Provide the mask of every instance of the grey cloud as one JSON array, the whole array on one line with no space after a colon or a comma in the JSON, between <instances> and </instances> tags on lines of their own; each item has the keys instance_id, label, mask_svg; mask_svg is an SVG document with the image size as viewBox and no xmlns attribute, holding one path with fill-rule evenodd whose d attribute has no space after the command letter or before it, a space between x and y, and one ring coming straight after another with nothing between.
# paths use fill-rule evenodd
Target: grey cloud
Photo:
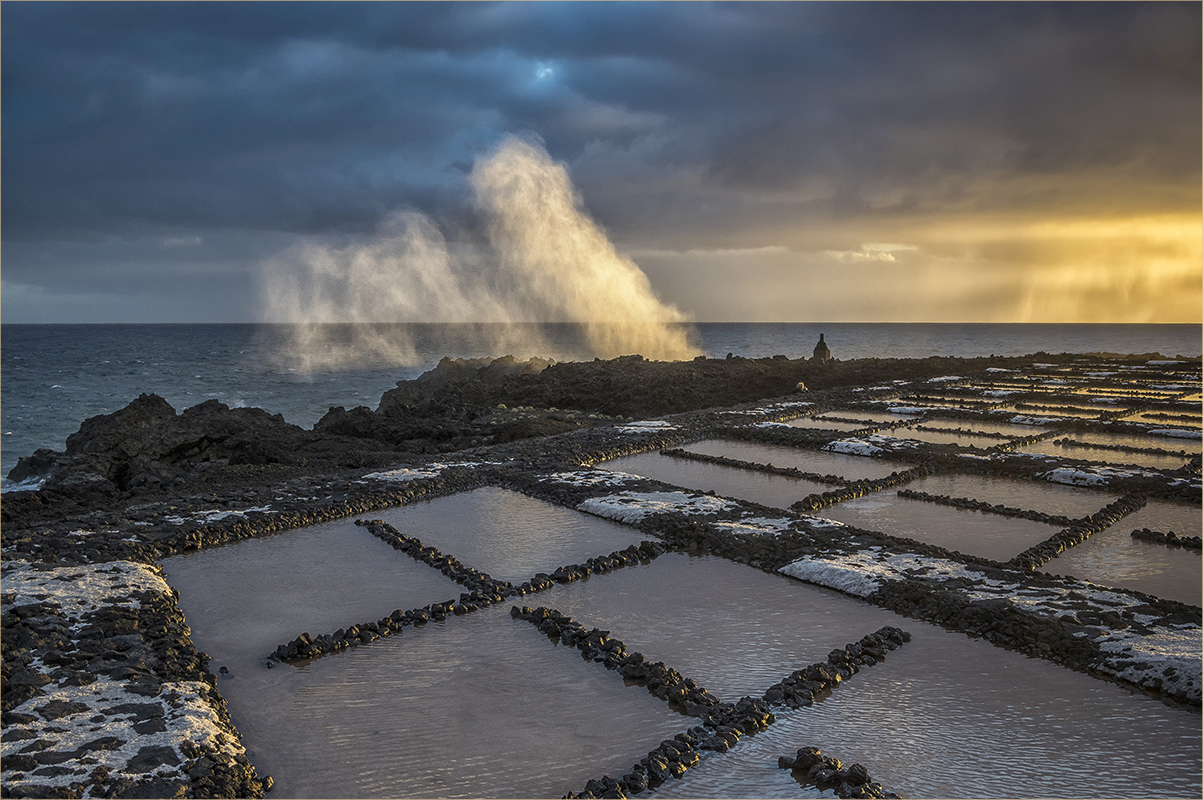
<instances>
[{"instance_id":1,"label":"grey cloud","mask_svg":"<svg viewBox=\"0 0 1203 800\"><path fill-rule=\"evenodd\" d=\"M174 237L229 235L229 263L245 264L254 258L250 243L301 235L362 236L398 206L418 208L470 239L476 221L463 175L508 132L541 135L552 155L568 162L586 205L620 243L669 248L758 246L786 240L797 227L901 214L1098 202L1081 181L1127 186L1140 201L1176 208L1198 200L1200 169L1200 5L1195 3L11 3L0 5L0 102L4 114L2 211L7 275L34 281L39 273L23 243L115 248L114 240L151 243Z\"/></svg>"}]
</instances>

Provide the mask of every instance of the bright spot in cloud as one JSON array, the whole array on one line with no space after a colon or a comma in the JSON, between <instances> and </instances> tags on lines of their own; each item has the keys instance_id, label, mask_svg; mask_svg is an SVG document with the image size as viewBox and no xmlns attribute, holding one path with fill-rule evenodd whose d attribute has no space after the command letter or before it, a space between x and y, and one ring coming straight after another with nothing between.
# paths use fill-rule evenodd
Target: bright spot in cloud
<instances>
[{"instance_id":1,"label":"bright spot in cloud","mask_svg":"<svg viewBox=\"0 0 1203 800\"><path fill-rule=\"evenodd\" d=\"M544 62L538 62L536 65L536 78L540 80L551 79L555 74L555 70L553 66Z\"/></svg>"},{"instance_id":2,"label":"bright spot in cloud","mask_svg":"<svg viewBox=\"0 0 1203 800\"><path fill-rule=\"evenodd\" d=\"M907 244L887 243L864 243L859 250L847 250L843 251L827 250L824 254L841 262L872 261L893 262L897 260L893 252L900 251L914 251L918 249L916 246Z\"/></svg>"}]
</instances>

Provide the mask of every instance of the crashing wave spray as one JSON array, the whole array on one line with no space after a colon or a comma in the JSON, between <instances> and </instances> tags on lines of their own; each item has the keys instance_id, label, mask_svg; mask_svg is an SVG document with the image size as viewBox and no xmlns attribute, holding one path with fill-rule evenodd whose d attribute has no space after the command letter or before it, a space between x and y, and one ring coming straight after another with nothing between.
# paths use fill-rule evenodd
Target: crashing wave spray
<instances>
[{"instance_id":1,"label":"crashing wave spray","mask_svg":"<svg viewBox=\"0 0 1203 800\"><path fill-rule=\"evenodd\" d=\"M489 220L490 258L478 259L452 253L437 226L417 212L401 212L387 218L373 241L341 248L309 243L288 250L264 264L264 306L268 320L292 323L288 355L304 372L372 362L412 364L419 360L413 342L404 328L361 324L406 322L499 323L567 322L582 325L590 355L606 358L637 352L654 360L676 360L696 356L683 313L657 299L647 278L635 263L619 254L600 227L585 213L565 167L552 161L545 149L511 136L491 157L478 162L470 177L478 204ZM489 327L493 352L560 357L537 332L537 326ZM337 328L331 323L361 323Z\"/></svg>"}]
</instances>

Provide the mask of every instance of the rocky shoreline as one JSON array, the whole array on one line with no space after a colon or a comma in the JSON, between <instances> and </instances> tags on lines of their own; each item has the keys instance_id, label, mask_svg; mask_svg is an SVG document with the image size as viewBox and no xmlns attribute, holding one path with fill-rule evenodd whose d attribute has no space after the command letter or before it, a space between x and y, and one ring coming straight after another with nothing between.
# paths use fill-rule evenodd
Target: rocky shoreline
<instances>
[{"instance_id":1,"label":"rocky shoreline","mask_svg":"<svg viewBox=\"0 0 1203 800\"><path fill-rule=\"evenodd\" d=\"M882 436L899 425L879 422L850 433L789 427L782 420L830 411L854 421L856 412L909 409L921 424L944 419L971 430L975 422L1023 424L993 401L975 409L934 405L969 381L1063 365L1084 373L1107 365L1104 359L1041 354L1025 358L869 360L823 365L786 359L708 359L664 365L633 357L579 364L451 361L385 395L378 411L334 409L310 432L256 409L229 409L213 400L178 414L159 398L145 395L114 414L87 420L61 453L40 451L21 461L12 479L44 481L38 491L5 493L3 503L3 796L262 796L271 783L248 762L204 654L198 652L157 562L167 556L487 486L502 487L637 527L648 537L644 544L537 575L518 585L495 580L377 521L361 521L372 533L465 585L460 597L280 645L273 657L288 661L333 654L430 619L457 615L674 550L707 553L839 590L877 605L1193 708L1200 707L1200 607L1036 571L1047 555L1108 527L1151 498L1200 504L1200 459L1193 455L1177 470L1106 466L1078 459L1018 453L1013 438L983 449ZM949 472L1103 488L1123 498L1070 525L1036 552L1001 563L823 519L814 513L835 502L901 486L918 477ZM905 466L880 481L854 481L754 463L737 466L822 481L833 488L784 510L690 491L646 478L596 470L593 465L622 455L661 450L678 457L700 458L681 446L716 438L860 455ZM1038 441L1078 430L1146 433L1157 429L1104 412L1095 422L1053 417ZM585 795L607 796L615 788L602 778ZM1175 406L1150 401L1139 406L1167 411ZM614 651L591 645L604 662Z\"/></svg>"}]
</instances>

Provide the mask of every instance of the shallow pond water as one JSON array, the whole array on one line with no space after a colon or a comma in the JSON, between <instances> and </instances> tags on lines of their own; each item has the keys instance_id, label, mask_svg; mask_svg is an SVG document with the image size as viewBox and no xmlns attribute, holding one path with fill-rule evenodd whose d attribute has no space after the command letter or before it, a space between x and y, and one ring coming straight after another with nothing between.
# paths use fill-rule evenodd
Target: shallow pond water
<instances>
[{"instance_id":1,"label":"shallow pond water","mask_svg":"<svg viewBox=\"0 0 1203 800\"><path fill-rule=\"evenodd\" d=\"M1000 561L1006 561L1023 551L1047 539L1057 532L1057 527L1026 519L1009 517L902 498L894 491L886 491L847 501L813 512L817 515L861 528L912 539L956 551Z\"/></svg>"},{"instance_id":2,"label":"shallow pond water","mask_svg":"<svg viewBox=\"0 0 1203 800\"><path fill-rule=\"evenodd\" d=\"M212 646L213 670L223 664L235 671L255 662L304 631L316 635L387 616L394 610L414 608L459 597L462 587L435 570L394 549L348 519L162 559L167 582L180 592L179 604L202 650ZM218 653L237 654L237 664L217 660Z\"/></svg>"},{"instance_id":3,"label":"shallow pond water","mask_svg":"<svg viewBox=\"0 0 1203 800\"><path fill-rule=\"evenodd\" d=\"M781 714L778 724L660 789L695 797L816 795L775 767L776 757L812 745L849 763L861 760L886 787L910 796L1195 796L1198 792L1199 718L1105 683L910 620L839 593L709 556L677 554L415 629L300 666L264 667L263 656L302 629L316 633L456 596L458 587L346 521L168 559L163 565L200 647L232 671L218 682L254 764L276 780L275 797L553 797L580 790L589 778L621 774L661 741L695 724L646 692L508 615L510 604L553 606L692 677L724 700L761 692L782 677L889 623L911 631L916 638L881 664L863 670L813 709ZM479 513L500 498L484 491L452 498L481 506L460 516L454 504L424 503L434 532L480 526L462 545L504 539L505 520ZM560 531L565 521L536 501L524 525ZM414 521L402 526L426 541ZM572 535L591 537L586 524ZM445 550L469 564L462 551Z\"/></svg>"},{"instance_id":4,"label":"shallow pond water","mask_svg":"<svg viewBox=\"0 0 1203 800\"><path fill-rule=\"evenodd\" d=\"M817 482L715 464L665 456L655 453L644 453L597 464L599 468L624 472L658 480L685 488L703 491L714 490L718 495L785 509L795 502L811 494L830 490L836 487Z\"/></svg>"},{"instance_id":5,"label":"shallow pond water","mask_svg":"<svg viewBox=\"0 0 1203 800\"><path fill-rule=\"evenodd\" d=\"M457 558L466 565L487 573L497 580L520 583L539 572L550 573L558 567L580 562L637 544L645 538L635 529L497 487L486 487L455 495L374 512L367 516L384 520L404 533Z\"/></svg>"},{"instance_id":6,"label":"shallow pond water","mask_svg":"<svg viewBox=\"0 0 1203 800\"><path fill-rule=\"evenodd\" d=\"M1119 498L1118 494L1086 488L990 476L956 474L930 476L910 482L905 489L959 498L970 498L992 504L1076 518L1096 513L1103 507Z\"/></svg>"},{"instance_id":7,"label":"shallow pond water","mask_svg":"<svg viewBox=\"0 0 1203 800\"><path fill-rule=\"evenodd\" d=\"M788 770L776 768L777 757L815 746L846 764L860 763L889 790L913 798L948 797L1199 797L1201 739L1198 713L1174 708L1086 676L911 619L895 623L912 634L912 641L845 681L826 699L809 708L777 712L778 722L759 734L744 737L727 755L710 755L678 781L665 782L655 794L664 797L816 797L815 786L801 787Z\"/></svg>"},{"instance_id":8,"label":"shallow pond water","mask_svg":"<svg viewBox=\"0 0 1203 800\"><path fill-rule=\"evenodd\" d=\"M993 437L977 435L969 432L953 432L922 430L911 428L900 428L878 434L901 439L906 439L935 444L954 444L965 447L973 446L983 450L999 444L1005 441Z\"/></svg>"},{"instance_id":9,"label":"shallow pond water","mask_svg":"<svg viewBox=\"0 0 1203 800\"><path fill-rule=\"evenodd\" d=\"M907 621L891 612L831 590L750 568L716 557L669 553L651 563L564 585L526 600L522 604L555 607L588 628L600 627L623 641L629 651L639 651L652 661L662 661L723 699L732 702L747 694L759 695L788 674L817 661L825 661L828 653L886 625L905 627Z\"/></svg>"},{"instance_id":10,"label":"shallow pond water","mask_svg":"<svg viewBox=\"0 0 1203 800\"><path fill-rule=\"evenodd\" d=\"M814 418L820 420L830 417L836 417L860 420L876 423L892 423L912 419L913 415L898 414L887 412L856 409L830 411L818 415Z\"/></svg>"},{"instance_id":11,"label":"shallow pond water","mask_svg":"<svg viewBox=\"0 0 1203 800\"><path fill-rule=\"evenodd\" d=\"M896 471L903 471L914 465L878 460L863 456L848 455L774 445L768 445L726 440L707 440L685 446L686 450L707 455L720 456L756 463L795 468L803 471L824 475L832 474L848 480L884 478Z\"/></svg>"},{"instance_id":12,"label":"shallow pond water","mask_svg":"<svg viewBox=\"0 0 1203 800\"><path fill-rule=\"evenodd\" d=\"M310 663L301 669L284 665L220 683L253 762L276 779L275 797L558 797L603 774L624 771L647 752L643 736L659 741L689 727L689 721L640 688L626 687L617 675L582 659L577 649L556 646L530 624L509 618L507 603L462 617L455 617Z\"/></svg>"},{"instance_id":13,"label":"shallow pond water","mask_svg":"<svg viewBox=\"0 0 1203 800\"><path fill-rule=\"evenodd\" d=\"M806 417L801 417L785 421L788 426L799 428L838 431L849 431L862 429L874 425L873 421L866 421L859 423L850 423L820 418ZM853 418L851 415L846 418Z\"/></svg>"},{"instance_id":14,"label":"shallow pond water","mask_svg":"<svg viewBox=\"0 0 1203 800\"><path fill-rule=\"evenodd\" d=\"M1122 522L1065 551L1038 569L1053 574L1067 575L1107 587L1129 589L1198 606L1203 592L1203 561L1199 551L1138 540L1131 537L1131 526Z\"/></svg>"},{"instance_id":15,"label":"shallow pond water","mask_svg":"<svg viewBox=\"0 0 1203 800\"><path fill-rule=\"evenodd\" d=\"M1189 438L1180 438L1157 435L1143 435L1139 434L1082 432L1074 431L1065 434L1065 438L1101 445L1146 448L1154 448L1177 451L1184 451L1196 453L1203 452L1203 441Z\"/></svg>"},{"instance_id":16,"label":"shallow pond water","mask_svg":"<svg viewBox=\"0 0 1203 800\"><path fill-rule=\"evenodd\" d=\"M957 427L985 433L993 433L1016 438L1036 435L1045 432L1048 428L1040 426L982 420L971 420L944 418L936 418L927 424L943 427ZM995 440L996 445L1004 440Z\"/></svg>"},{"instance_id":17,"label":"shallow pond water","mask_svg":"<svg viewBox=\"0 0 1203 800\"><path fill-rule=\"evenodd\" d=\"M1042 571L1070 576L1107 586L1131 589L1200 606L1203 593L1203 560L1199 551L1138 540L1131 537L1131 531L1143 528L1185 536L1203 536L1203 517L1198 506L1161 500L1150 500L1144 508L1120 520L1110 527L1063 553L1041 567Z\"/></svg>"},{"instance_id":18,"label":"shallow pond water","mask_svg":"<svg viewBox=\"0 0 1203 800\"><path fill-rule=\"evenodd\" d=\"M1178 427L1197 430L1203 425L1203 421L1198 418L1197 413L1192 415L1184 411L1171 412L1161 411L1156 411L1137 414L1124 419L1137 422L1143 422L1156 425L1163 425L1167 427ZM1190 417L1184 420L1182 419L1168 420L1158 417L1158 415L1170 413Z\"/></svg>"},{"instance_id":19,"label":"shallow pond water","mask_svg":"<svg viewBox=\"0 0 1203 800\"><path fill-rule=\"evenodd\" d=\"M1062 458L1078 459L1107 464L1124 465L1131 465L1161 470L1175 470L1183 466L1188 458L1181 456L1153 454L1068 446L1056 444L1051 439L1022 446L1016 452L1038 455L1046 455Z\"/></svg>"}]
</instances>

